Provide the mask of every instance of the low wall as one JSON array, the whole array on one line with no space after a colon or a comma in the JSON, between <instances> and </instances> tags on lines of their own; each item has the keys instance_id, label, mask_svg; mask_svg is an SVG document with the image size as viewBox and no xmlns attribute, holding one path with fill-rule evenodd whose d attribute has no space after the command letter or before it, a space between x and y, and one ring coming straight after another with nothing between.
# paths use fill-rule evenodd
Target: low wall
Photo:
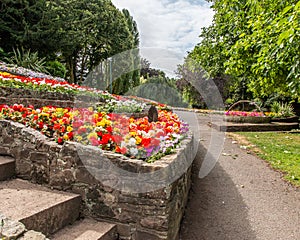
<instances>
[{"instance_id":1,"label":"low wall","mask_svg":"<svg viewBox=\"0 0 300 240\"><path fill-rule=\"evenodd\" d=\"M36 108L38 108L51 105L52 106L67 108L68 107L86 107L90 106L90 103L94 103L103 101L103 99L85 95L73 94L67 94L56 92L41 91L35 90L24 89L20 89L5 87L0 87L0 104L12 105L16 103L18 104L22 104L25 106L32 105Z\"/></svg>"},{"instance_id":2,"label":"low wall","mask_svg":"<svg viewBox=\"0 0 300 240\"><path fill-rule=\"evenodd\" d=\"M187 200L191 182L191 167L193 155L193 138L189 137L183 141L180 148L176 149L176 154L166 156L154 163L147 163L140 160L129 159L121 155L102 151L95 147L87 146L72 142L68 142L63 145L59 145L35 130L28 128L21 124L0 119L0 154L9 155L16 159L16 172L19 177L57 189L79 193L82 197L82 213L87 216L112 222L117 224L120 239L145 240L167 239L172 240L176 239ZM141 189L151 185L163 186L159 189L148 192L132 193L126 182L130 182L130 174L136 175L135 182L131 182L132 187L141 185ZM114 170L116 168L128 173L125 177ZM164 186L163 182L164 176L170 183ZM142 182L144 174L151 177ZM161 179L157 179L157 172L161 173Z\"/></svg>"}]
</instances>

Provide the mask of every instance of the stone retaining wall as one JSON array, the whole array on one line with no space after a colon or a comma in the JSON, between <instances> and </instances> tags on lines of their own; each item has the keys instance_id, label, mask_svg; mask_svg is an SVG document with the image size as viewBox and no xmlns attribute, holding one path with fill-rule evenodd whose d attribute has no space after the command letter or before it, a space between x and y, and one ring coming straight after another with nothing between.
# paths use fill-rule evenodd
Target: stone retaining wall
<instances>
[{"instance_id":1,"label":"stone retaining wall","mask_svg":"<svg viewBox=\"0 0 300 240\"><path fill-rule=\"evenodd\" d=\"M90 103L97 103L103 101L103 99L90 96L86 95L72 94L71 93L67 94L57 92L39 91L37 90L21 89L5 87L0 87L0 104L12 105L16 103L26 105L24 106L32 105L36 108L38 108L51 105L52 106L67 108L68 107L87 107L91 105Z\"/></svg>"},{"instance_id":2,"label":"stone retaining wall","mask_svg":"<svg viewBox=\"0 0 300 240\"><path fill-rule=\"evenodd\" d=\"M79 193L82 197L82 211L84 215L112 222L117 224L121 239L144 240L165 239L174 240L177 236L187 200L191 182L191 167L193 155L193 138L189 137L182 142L181 147L176 150L176 154L166 156L154 163L147 163L140 160L129 159L121 155L102 151L95 147L87 146L72 142L68 142L63 145L59 145L35 130L28 128L21 124L4 120L0 120L0 154L9 155L16 159L16 172L19 177L57 189ZM160 189L147 192L130 192L130 178L114 171L115 168L127 171L128 175L132 174L137 176L133 181L132 186L140 186L145 189L149 186L161 186ZM151 179L141 181L144 174L148 174ZM164 178L171 183L163 186ZM156 174L161 171L161 179L157 179Z\"/></svg>"}]
</instances>

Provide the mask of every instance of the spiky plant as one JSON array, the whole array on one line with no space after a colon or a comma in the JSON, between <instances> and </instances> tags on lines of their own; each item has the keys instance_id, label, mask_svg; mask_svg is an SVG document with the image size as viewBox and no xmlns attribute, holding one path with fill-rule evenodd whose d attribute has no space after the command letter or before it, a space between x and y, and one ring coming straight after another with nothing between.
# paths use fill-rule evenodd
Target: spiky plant
<instances>
[{"instance_id":1,"label":"spiky plant","mask_svg":"<svg viewBox=\"0 0 300 240\"><path fill-rule=\"evenodd\" d=\"M19 47L18 49L13 49L13 55L10 57L5 59L9 62L8 63L16 65L22 67L26 68L39 72L47 73L48 75L48 72L45 65L46 63L45 58L41 58L38 56L38 52L31 52L31 50L24 50L23 46L20 51Z\"/></svg>"}]
</instances>

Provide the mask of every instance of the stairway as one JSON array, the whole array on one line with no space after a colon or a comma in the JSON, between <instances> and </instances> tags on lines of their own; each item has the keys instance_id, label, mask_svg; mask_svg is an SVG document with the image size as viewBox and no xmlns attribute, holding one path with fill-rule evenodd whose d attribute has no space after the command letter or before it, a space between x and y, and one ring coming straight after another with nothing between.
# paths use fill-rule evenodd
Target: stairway
<instances>
[{"instance_id":1,"label":"stairway","mask_svg":"<svg viewBox=\"0 0 300 240\"><path fill-rule=\"evenodd\" d=\"M81 197L76 194L51 190L48 188L19 179L11 179L15 173L14 159L7 156L0 156L0 213L9 219L23 223L27 230L32 230L41 232L52 239L59 240L117 240L116 225L103 222L99 222L89 219L78 220L80 212Z\"/></svg>"},{"instance_id":2,"label":"stairway","mask_svg":"<svg viewBox=\"0 0 300 240\"><path fill-rule=\"evenodd\" d=\"M94 220L90 219L82 219L84 220L79 220L75 223L74 224L67 227L58 232L51 237L52 240L75 240L73 239L80 240L111 240L116 239L117 233L115 224L111 224L103 222L98 222Z\"/></svg>"},{"instance_id":3,"label":"stairway","mask_svg":"<svg viewBox=\"0 0 300 240\"><path fill-rule=\"evenodd\" d=\"M8 156L1 156L0 154L0 181L2 181L10 178L14 176L15 174L15 160L12 158Z\"/></svg>"}]
</instances>

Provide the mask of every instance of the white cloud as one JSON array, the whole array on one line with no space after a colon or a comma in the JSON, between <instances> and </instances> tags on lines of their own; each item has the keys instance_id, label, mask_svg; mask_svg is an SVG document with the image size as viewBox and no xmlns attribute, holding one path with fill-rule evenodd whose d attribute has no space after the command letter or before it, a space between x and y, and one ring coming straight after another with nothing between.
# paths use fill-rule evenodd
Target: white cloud
<instances>
[{"instance_id":1,"label":"white cloud","mask_svg":"<svg viewBox=\"0 0 300 240\"><path fill-rule=\"evenodd\" d=\"M210 26L213 16L213 12L208 3L204 0L112 0L115 6L120 9L127 8L137 23L140 35L140 46L142 50L143 57L145 57L150 61L152 66L155 67L172 72L176 69L177 64L181 64L188 51L192 50L195 45L199 42L199 36L202 27ZM157 49L152 52L150 49Z\"/></svg>"}]
</instances>

